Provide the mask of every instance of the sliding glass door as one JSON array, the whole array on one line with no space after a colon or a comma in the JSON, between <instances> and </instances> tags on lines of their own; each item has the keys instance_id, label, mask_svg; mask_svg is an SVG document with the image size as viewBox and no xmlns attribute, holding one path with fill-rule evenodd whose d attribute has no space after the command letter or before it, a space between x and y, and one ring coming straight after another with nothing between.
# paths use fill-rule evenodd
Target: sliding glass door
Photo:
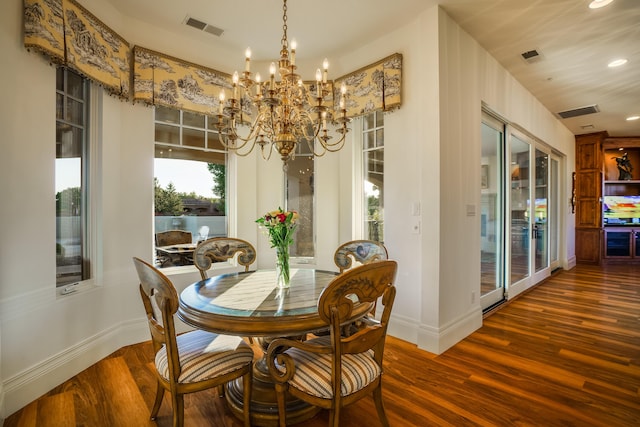
<instances>
[{"instance_id":1,"label":"sliding glass door","mask_svg":"<svg viewBox=\"0 0 640 427\"><path fill-rule=\"evenodd\" d=\"M480 210L481 230L481 287L480 300L482 308L485 309L500 302L504 299L504 284L503 265L504 243L503 208L504 178L504 124L485 114L481 127L482 141L481 166L481 206Z\"/></svg>"},{"instance_id":2,"label":"sliding glass door","mask_svg":"<svg viewBox=\"0 0 640 427\"><path fill-rule=\"evenodd\" d=\"M480 196L480 248L481 252L480 303L484 310L502 302L510 295L515 295L550 275L550 269L559 267L560 231L560 197L559 187L561 158L542 143L491 115L484 112L481 125Z\"/></svg>"},{"instance_id":3,"label":"sliding glass door","mask_svg":"<svg viewBox=\"0 0 640 427\"><path fill-rule=\"evenodd\" d=\"M509 264L510 278L509 282L510 286L531 276L530 237L532 228L531 223L531 172L530 168L531 144L524 137L511 133L510 138L510 191L509 208L510 230L510 255Z\"/></svg>"}]
</instances>

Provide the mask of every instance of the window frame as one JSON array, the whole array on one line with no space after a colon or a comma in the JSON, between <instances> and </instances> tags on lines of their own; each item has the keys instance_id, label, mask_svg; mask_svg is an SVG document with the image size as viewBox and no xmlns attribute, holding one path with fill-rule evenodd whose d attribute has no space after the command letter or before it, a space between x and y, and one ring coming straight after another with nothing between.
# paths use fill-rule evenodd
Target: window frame
<instances>
[{"instance_id":1,"label":"window frame","mask_svg":"<svg viewBox=\"0 0 640 427\"><path fill-rule=\"evenodd\" d=\"M98 105L101 100L100 91L87 79L83 77L78 73L66 67L58 66L56 70L56 107L55 120L57 133L60 125L69 126L82 131L80 154L80 184L81 192L80 217L80 277L58 284L59 272L57 258L58 235L59 231L58 222L59 212L56 206L56 292L58 296L72 293L79 289L80 285L95 284L101 264L97 247L98 235L98 207L95 202L98 191L95 184L97 182L96 175L99 170L97 163L98 140L96 132L97 127L92 124L97 122ZM67 119L68 100L81 103L81 110L82 120L75 122L71 119ZM81 93L79 97L71 93L68 86L69 78L69 73L73 73L75 77L81 79ZM56 148L54 176L57 181L58 160L66 157L58 157L58 149ZM58 75L61 71L63 84L62 90L58 88ZM59 94L63 100L59 103ZM56 135L56 144L60 143Z\"/></svg>"},{"instance_id":2,"label":"window frame","mask_svg":"<svg viewBox=\"0 0 640 427\"><path fill-rule=\"evenodd\" d=\"M157 154L159 147L169 150L175 149L193 153L208 153L212 156L220 155L224 156L225 174L225 198L224 202L225 236L233 236L232 229L234 223L231 219L230 212L235 201L235 196L229 193L232 187L233 179L232 170L235 170L235 164L232 160L229 151L217 141L217 130L215 126L215 116L157 105L154 109L153 119L154 131L154 160L160 158ZM158 125L165 127L171 127L176 129L177 141L158 141ZM185 144L185 131L203 132L203 146ZM174 274L195 270L195 265L187 265L160 267L164 274ZM169 113L173 115L177 114L178 122L158 119L158 108L165 109ZM211 269L224 269L235 265L233 259L212 264ZM186 122L185 117L189 115L201 116L203 120L202 127ZM205 163L214 163L208 159L199 159L189 153L184 160L199 161ZM155 237L156 229L155 213L154 215L153 232ZM155 255L155 244L152 251Z\"/></svg>"},{"instance_id":3,"label":"window frame","mask_svg":"<svg viewBox=\"0 0 640 427\"><path fill-rule=\"evenodd\" d=\"M360 191L356 194L360 195L358 222L359 235L355 238L369 239L373 240L369 233L368 204L365 188L365 184L369 170L366 164L369 153L380 150L382 154L381 161L384 165L384 112L375 110L361 117L360 134L360 154L359 158L360 168L359 172L357 176L360 176ZM384 243L384 190L382 190L379 197L381 201L382 209L382 223L380 226L382 238L377 241ZM374 143L372 147L366 147L367 134L372 134ZM372 116L373 120L373 126L367 127L367 118ZM382 132L382 143L378 145L378 132ZM384 166L381 174L384 185Z\"/></svg>"}]
</instances>

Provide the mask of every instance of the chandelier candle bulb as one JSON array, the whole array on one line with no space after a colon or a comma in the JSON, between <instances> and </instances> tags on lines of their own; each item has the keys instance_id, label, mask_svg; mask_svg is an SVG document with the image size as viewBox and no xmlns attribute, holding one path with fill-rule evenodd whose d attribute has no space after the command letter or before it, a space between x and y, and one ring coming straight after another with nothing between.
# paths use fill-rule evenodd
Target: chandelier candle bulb
<instances>
[{"instance_id":1,"label":"chandelier candle bulb","mask_svg":"<svg viewBox=\"0 0 640 427\"><path fill-rule=\"evenodd\" d=\"M273 90L274 88L274 83L276 67L274 62L273 61L270 65L270 90Z\"/></svg>"},{"instance_id":2,"label":"chandelier candle bulb","mask_svg":"<svg viewBox=\"0 0 640 427\"><path fill-rule=\"evenodd\" d=\"M327 58L325 58L323 62L323 77L322 81L325 85L327 83L327 79L329 63Z\"/></svg>"},{"instance_id":3,"label":"chandelier candle bulb","mask_svg":"<svg viewBox=\"0 0 640 427\"><path fill-rule=\"evenodd\" d=\"M219 115L222 115L225 101L225 94L224 90L221 90L219 96Z\"/></svg>"},{"instance_id":4,"label":"chandelier candle bulb","mask_svg":"<svg viewBox=\"0 0 640 427\"><path fill-rule=\"evenodd\" d=\"M239 76L237 71L235 71L232 78L233 84L233 99L237 99L238 98L237 93L238 95L238 86Z\"/></svg>"},{"instance_id":5,"label":"chandelier candle bulb","mask_svg":"<svg viewBox=\"0 0 640 427\"><path fill-rule=\"evenodd\" d=\"M295 55L297 44L295 39L292 39L291 44L291 64L292 66L295 65Z\"/></svg>"},{"instance_id":6,"label":"chandelier candle bulb","mask_svg":"<svg viewBox=\"0 0 640 427\"><path fill-rule=\"evenodd\" d=\"M322 97L322 75L320 69L317 69L316 72L317 92L317 97L320 98Z\"/></svg>"},{"instance_id":7,"label":"chandelier candle bulb","mask_svg":"<svg viewBox=\"0 0 640 427\"><path fill-rule=\"evenodd\" d=\"M251 52L250 48L247 48L245 52L245 58L246 56L245 63L245 71L248 72L250 71L250 64Z\"/></svg>"}]
</instances>

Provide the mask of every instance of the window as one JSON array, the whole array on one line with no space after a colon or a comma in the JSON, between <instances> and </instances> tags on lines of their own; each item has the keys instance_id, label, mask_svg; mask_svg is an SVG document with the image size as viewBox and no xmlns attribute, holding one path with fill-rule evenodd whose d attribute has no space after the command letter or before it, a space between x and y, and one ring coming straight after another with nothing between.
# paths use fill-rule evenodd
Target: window
<instances>
[{"instance_id":1,"label":"window","mask_svg":"<svg viewBox=\"0 0 640 427\"><path fill-rule=\"evenodd\" d=\"M218 140L214 119L205 115L158 106L155 110L155 160L154 164L155 210L155 233L173 230L183 230L191 233L193 243L212 237L227 236L227 181L226 150ZM186 261L184 256L179 261L159 262L158 266L162 267L175 266Z\"/></svg>"},{"instance_id":2,"label":"window","mask_svg":"<svg viewBox=\"0 0 640 427\"><path fill-rule=\"evenodd\" d=\"M285 172L286 204L285 209L297 211L300 215L297 230L294 234L294 242L291 246L290 256L295 258L295 263L313 263L315 255L314 234L314 159L313 154L309 152L309 146L304 140L297 144L295 159L289 161Z\"/></svg>"},{"instance_id":3,"label":"window","mask_svg":"<svg viewBox=\"0 0 640 427\"><path fill-rule=\"evenodd\" d=\"M364 238L381 242L385 241L383 231L384 227L384 117L382 112L373 112L363 118L363 155L364 207Z\"/></svg>"},{"instance_id":4,"label":"window","mask_svg":"<svg viewBox=\"0 0 640 427\"><path fill-rule=\"evenodd\" d=\"M67 285L91 278L89 250L88 180L89 148L87 133L88 101L88 82L70 69L59 67L56 72L56 152L55 175L56 203L56 283L58 287Z\"/></svg>"}]
</instances>

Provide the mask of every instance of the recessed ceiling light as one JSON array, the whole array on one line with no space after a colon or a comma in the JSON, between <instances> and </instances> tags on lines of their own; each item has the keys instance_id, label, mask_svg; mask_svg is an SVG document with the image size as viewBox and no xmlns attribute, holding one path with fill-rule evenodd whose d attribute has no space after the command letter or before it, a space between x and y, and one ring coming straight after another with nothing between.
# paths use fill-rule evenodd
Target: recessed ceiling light
<instances>
[{"instance_id":1,"label":"recessed ceiling light","mask_svg":"<svg viewBox=\"0 0 640 427\"><path fill-rule=\"evenodd\" d=\"M608 67L616 67L621 66L627 63L628 62L627 59L620 58L622 59L618 59L611 61L608 65Z\"/></svg>"},{"instance_id":2,"label":"recessed ceiling light","mask_svg":"<svg viewBox=\"0 0 640 427\"><path fill-rule=\"evenodd\" d=\"M600 8L605 6L614 1L612 0L594 0L589 4L589 8L594 9Z\"/></svg>"},{"instance_id":3,"label":"recessed ceiling light","mask_svg":"<svg viewBox=\"0 0 640 427\"><path fill-rule=\"evenodd\" d=\"M640 119L640 116L636 115L635 116L631 116L626 118L627 121L632 121Z\"/></svg>"}]
</instances>

